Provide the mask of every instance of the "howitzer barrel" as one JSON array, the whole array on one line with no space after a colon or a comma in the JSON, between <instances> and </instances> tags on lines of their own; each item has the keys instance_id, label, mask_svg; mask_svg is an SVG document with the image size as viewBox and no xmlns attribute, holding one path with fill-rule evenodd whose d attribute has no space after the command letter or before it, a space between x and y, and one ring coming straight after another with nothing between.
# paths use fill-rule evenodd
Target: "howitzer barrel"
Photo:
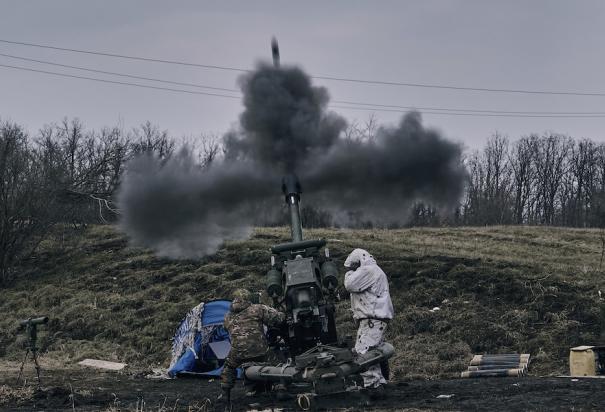
<instances>
[{"instance_id":1,"label":"howitzer barrel","mask_svg":"<svg viewBox=\"0 0 605 412\"><path fill-rule=\"evenodd\" d=\"M45 316L43 317L31 318L24 320L20 321L20 325L23 326L33 325L44 324L48 323L49 319L49 318Z\"/></svg>"},{"instance_id":2,"label":"howitzer barrel","mask_svg":"<svg viewBox=\"0 0 605 412\"><path fill-rule=\"evenodd\" d=\"M392 357L394 353L394 349L392 345L385 342L379 346L370 350L363 354L359 354L351 361L324 367L310 366L303 368L299 368L293 365L284 367L280 366L266 366L256 365L245 367L244 372L246 378L252 381L284 381L289 382L293 381L312 382L322 379L329 379L347 376L365 371L371 366L382 362Z\"/></svg>"},{"instance_id":3,"label":"howitzer barrel","mask_svg":"<svg viewBox=\"0 0 605 412\"><path fill-rule=\"evenodd\" d=\"M285 200L289 207L291 222L291 226L292 242L299 242L303 240L302 229L302 225L300 215L299 205L301 189L300 183L296 175L292 174L283 177L282 184L282 191L285 196Z\"/></svg>"},{"instance_id":4,"label":"howitzer barrel","mask_svg":"<svg viewBox=\"0 0 605 412\"><path fill-rule=\"evenodd\" d=\"M302 226L300 218L299 204L297 200L292 196L290 198L289 206L291 218L291 231L292 241L297 242L302 241L303 237L302 232Z\"/></svg>"}]
</instances>

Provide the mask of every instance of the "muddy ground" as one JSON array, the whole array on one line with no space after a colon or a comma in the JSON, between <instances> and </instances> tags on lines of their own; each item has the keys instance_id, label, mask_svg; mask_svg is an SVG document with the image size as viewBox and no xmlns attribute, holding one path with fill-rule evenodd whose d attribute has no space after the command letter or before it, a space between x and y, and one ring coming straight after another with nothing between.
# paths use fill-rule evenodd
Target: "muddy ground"
<instances>
[{"instance_id":1,"label":"muddy ground","mask_svg":"<svg viewBox=\"0 0 605 412\"><path fill-rule=\"evenodd\" d=\"M525 377L513 378L453 379L449 380L394 382L389 384L386 399L371 402L362 394L342 396L333 396L320 400L318 407L325 410L351 410L374 409L382 410L495 411L557 410L576 411L605 411L605 379L586 379ZM140 374L99 372L82 369L43 371L42 390L34 390L35 379L29 374L26 390L16 391L14 371L0 375L0 409L19 411L43 410L47 411L64 410L88 411L93 410L120 411L211 411L215 409L206 399L213 402L219 393L218 382L200 379L154 380L147 379ZM297 410L295 400L277 401L270 393L253 398L245 397L242 388L238 386L233 395L234 410L270 409ZM449 396L444 398L438 398L439 394Z\"/></svg>"}]
</instances>

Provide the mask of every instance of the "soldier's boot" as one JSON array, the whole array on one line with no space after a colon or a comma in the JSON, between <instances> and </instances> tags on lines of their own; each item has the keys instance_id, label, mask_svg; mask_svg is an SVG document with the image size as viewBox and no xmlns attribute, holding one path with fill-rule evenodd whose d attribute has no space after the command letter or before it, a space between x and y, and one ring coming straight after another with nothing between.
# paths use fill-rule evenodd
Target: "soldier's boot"
<instances>
[{"instance_id":1,"label":"soldier's boot","mask_svg":"<svg viewBox=\"0 0 605 412\"><path fill-rule=\"evenodd\" d=\"M368 388L368 392L370 399L374 401L379 400L385 399L386 397L386 392L385 385L381 384L377 386L372 388Z\"/></svg>"},{"instance_id":2,"label":"soldier's boot","mask_svg":"<svg viewBox=\"0 0 605 412\"><path fill-rule=\"evenodd\" d=\"M217 409L215 409L219 411L222 410L226 412L231 412L232 408L231 397L231 388L223 387L222 388L222 393L218 396L217 401Z\"/></svg>"}]
</instances>

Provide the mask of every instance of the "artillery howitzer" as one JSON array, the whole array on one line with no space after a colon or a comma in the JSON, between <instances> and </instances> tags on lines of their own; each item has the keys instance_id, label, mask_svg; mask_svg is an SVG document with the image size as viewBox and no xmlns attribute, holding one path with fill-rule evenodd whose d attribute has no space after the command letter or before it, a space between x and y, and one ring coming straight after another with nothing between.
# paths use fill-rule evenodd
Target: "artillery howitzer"
<instances>
[{"instance_id":1,"label":"artillery howitzer","mask_svg":"<svg viewBox=\"0 0 605 412\"><path fill-rule=\"evenodd\" d=\"M267 291L275 306L286 313L286 322L280 330L273 332L273 341L277 343L284 363L274 366L251 364L243 365L244 375L247 380L261 382L278 382L284 384L304 384L312 390L303 396L303 403L310 406L314 396L343 392L354 383L359 374L373 365L384 362L394 354L392 345L385 343L362 354L353 353L350 346L338 339L335 320L335 305L338 282L338 271L335 263L331 260L325 240L303 240L299 206L301 188L297 176L289 175L283 178L282 190L290 212L292 241L271 247L271 269L266 273Z\"/></svg>"}]
</instances>

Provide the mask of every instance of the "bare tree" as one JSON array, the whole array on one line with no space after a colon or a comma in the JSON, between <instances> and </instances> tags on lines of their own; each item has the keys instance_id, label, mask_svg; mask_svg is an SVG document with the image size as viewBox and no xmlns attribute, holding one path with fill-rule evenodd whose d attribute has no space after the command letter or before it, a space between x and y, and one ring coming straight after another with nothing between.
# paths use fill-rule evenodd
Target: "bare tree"
<instances>
[{"instance_id":1,"label":"bare tree","mask_svg":"<svg viewBox=\"0 0 605 412\"><path fill-rule=\"evenodd\" d=\"M535 212L538 214L537 218L540 224L554 224L555 222L557 204L556 203L557 197L563 177L567 171L568 165L566 161L572 146L572 142L570 138L564 135L552 134L548 134L540 138L537 142L537 149L535 153L534 159L537 176L536 184L537 188L537 203L539 209Z\"/></svg>"},{"instance_id":2,"label":"bare tree","mask_svg":"<svg viewBox=\"0 0 605 412\"><path fill-rule=\"evenodd\" d=\"M510 223L512 214L510 203L511 180L508 156L508 138L496 133L488 141L483 151L474 153L465 160L469 172L470 178L468 187L465 207L466 213L471 213L465 221L477 224L501 224Z\"/></svg>"},{"instance_id":3,"label":"bare tree","mask_svg":"<svg viewBox=\"0 0 605 412\"><path fill-rule=\"evenodd\" d=\"M54 174L44 169L44 165L36 152L29 146L28 137L21 127L11 123L5 122L0 125L0 282L4 283L12 277L12 270L15 264L30 254L57 221L57 196L55 191Z\"/></svg>"},{"instance_id":4,"label":"bare tree","mask_svg":"<svg viewBox=\"0 0 605 412\"><path fill-rule=\"evenodd\" d=\"M217 158L220 155L222 147L221 146L221 140L219 136L212 134L203 134L200 136L201 142L201 146L199 154L200 164L203 168L209 167Z\"/></svg>"},{"instance_id":5,"label":"bare tree","mask_svg":"<svg viewBox=\"0 0 605 412\"><path fill-rule=\"evenodd\" d=\"M375 113L371 113L368 117L366 121L364 122L364 126L362 131L364 138L369 141L373 141L376 139L376 135L378 130L378 120Z\"/></svg>"},{"instance_id":6,"label":"bare tree","mask_svg":"<svg viewBox=\"0 0 605 412\"><path fill-rule=\"evenodd\" d=\"M570 211L571 219L569 223L574 226L585 226L587 222L588 211L591 205L590 202L594 176L595 172L595 158L596 152L594 143L585 139L580 141L572 147L570 163L570 177L573 182L573 187L574 191Z\"/></svg>"},{"instance_id":7,"label":"bare tree","mask_svg":"<svg viewBox=\"0 0 605 412\"><path fill-rule=\"evenodd\" d=\"M159 127L148 121L138 128L133 130L128 138L131 142L131 148L132 154L148 153L152 153L161 159L165 159L171 156L175 150L176 144L174 140L169 136L167 131L160 131Z\"/></svg>"},{"instance_id":8,"label":"bare tree","mask_svg":"<svg viewBox=\"0 0 605 412\"><path fill-rule=\"evenodd\" d=\"M485 174L485 190L484 195L487 205L488 220L493 223L500 224L510 223L510 209L508 204L510 187L510 177L508 159L508 149L509 143L508 138L496 132L488 141L484 150Z\"/></svg>"},{"instance_id":9,"label":"bare tree","mask_svg":"<svg viewBox=\"0 0 605 412\"><path fill-rule=\"evenodd\" d=\"M480 152L476 151L465 158L465 164L469 172L469 177L463 209L464 219L464 224L487 224L484 213L485 207L484 207L485 177L484 165Z\"/></svg>"},{"instance_id":10,"label":"bare tree","mask_svg":"<svg viewBox=\"0 0 605 412\"><path fill-rule=\"evenodd\" d=\"M343 133L344 133L344 139L349 142L356 141L362 138L363 134L363 130L359 127L359 123L355 120L352 120L347 126Z\"/></svg>"},{"instance_id":11,"label":"bare tree","mask_svg":"<svg viewBox=\"0 0 605 412\"><path fill-rule=\"evenodd\" d=\"M534 135L526 137L523 137L514 144L509 155L509 163L513 174L512 189L512 193L514 197L513 204L513 209L514 223L519 224L528 223L530 212L528 209L531 208L530 200L535 176L535 170L533 161L537 137Z\"/></svg>"}]
</instances>

